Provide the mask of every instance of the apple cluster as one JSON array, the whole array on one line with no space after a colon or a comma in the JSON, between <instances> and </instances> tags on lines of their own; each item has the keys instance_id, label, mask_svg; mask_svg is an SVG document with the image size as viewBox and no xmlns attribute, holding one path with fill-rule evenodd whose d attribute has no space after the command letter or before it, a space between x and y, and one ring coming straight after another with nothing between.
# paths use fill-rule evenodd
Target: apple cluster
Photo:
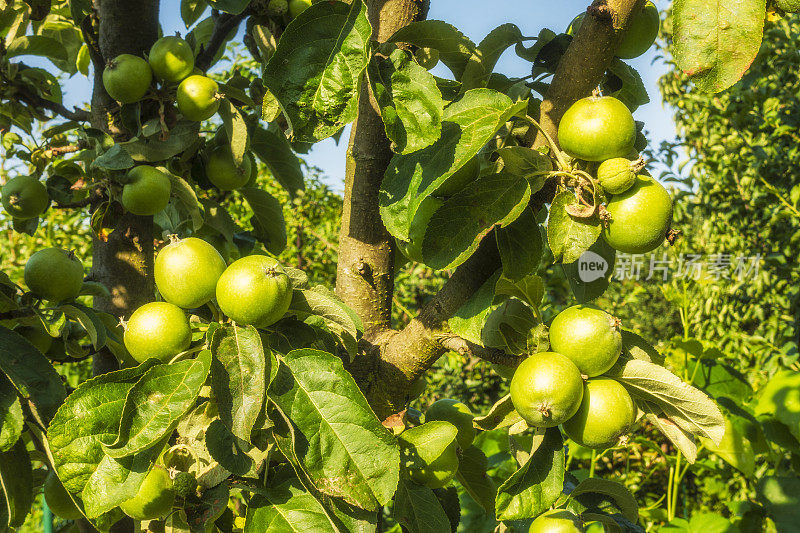
<instances>
[{"instance_id":1,"label":"apple cluster","mask_svg":"<svg viewBox=\"0 0 800 533\"><path fill-rule=\"evenodd\" d=\"M273 258L263 255L252 255L241 258L226 266L225 260L212 245L195 236L180 240L176 239L157 254L154 266L155 283L163 301L146 303L134 311L125 325L124 344L131 357L139 363L152 358L167 362L190 347L192 332L185 310L197 308L215 300L220 311L238 325L253 325L261 328L271 326L288 311L292 297L291 280L281 265Z\"/></svg>"}]
</instances>

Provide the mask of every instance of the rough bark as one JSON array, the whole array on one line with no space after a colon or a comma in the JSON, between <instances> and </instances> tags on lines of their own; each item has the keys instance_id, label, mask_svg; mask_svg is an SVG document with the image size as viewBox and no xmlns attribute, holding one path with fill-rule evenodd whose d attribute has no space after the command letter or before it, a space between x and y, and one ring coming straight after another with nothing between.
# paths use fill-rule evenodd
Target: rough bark
<instances>
[{"instance_id":1,"label":"rough bark","mask_svg":"<svg viewBox=\"0 0 800 533\"><path fill-rule=\"evenodd\" d=\"M118 316L128 316L138 306L153 299L154 291L151 273L153 264L153 217L140 217L124 213L113 223L114 230L105 242L97 237L93 238L93 278L107 286L111 292L111 299L95 298L94 307ZM102 83L102 70L97 68L122 53L140 55L147 51L158 36L158 21L159 5L158 0L145 0L134 2L123 0L95 0L94 5L98 20L96 45L94 61L95 71L91 113L93 126L105 131L118 138L126 133L115 126L114 116L118 105L107 94ZM107 372L118 367L112 354L102 352L96 355L93 362L95 374Z\"/></svg>"},{"instance_id":2,"label":"rough bark","mask_svg":"<svg viewBox=\"0 0 800 533\"><path fill-rule=\"evenodd\" d=\"M373 374L367 390L372 405L378 415L385 418L402 409L407 400L407 392L411 383L422 375L446 350L441 340L447 338L446 322L501 266L495 240L489 235L469 260L459 267L436 295L422 309L420 315L399 332L384 332L380 339L380 356L373 368ZM590 94L599 83L613 57L623 32L632 13L643 6L645 0L596 0L587 10L587 17L561 61L540 109L539 124L553 139L557 139L557 128L561 117L568 107L577 100ZM552 199L553 190L545 189L533 196L532 203L538 210ZM526 141L533 146L540 146L546 142L543 135L534 131Z\"/></svg>"},{"instance_id":3,"label":"rough bark","mask_svg":"<svg viewBox=\"0 0 800 533\"><path fill-rule=\"evenodd\" d=\"M553 139L557 139L557 130L560 119L572 103L583 97L589 96L599 83L614 57L625 28L632 13L644 6L644 0L595 0L588 9L584 22L563 57L540 108L539 123L542 127ZM547 142L540 131L533 142L534 147L544 146Z\"/></svg>"},{"instance_id":4,"label":"rough bark","mask_svg":"<svg viewBox=\"0 0 800 533\"><path fill-rule=\"evenodd\" d=\"M392 156L390 142L386 136L376 101L366 80L361 86L358 115L351 132L347 160L344 206L341 226L336 290L338 295L359 314L365 326L365 338L369 341L390 327L393 286L393 240L383 225L378 208L378 194L383 176ZM400 28L413 21L423 19L427 10L427 2L420 0L371 0L366 2L374 39L383 42Z\"/></svg>"}]
</instances>

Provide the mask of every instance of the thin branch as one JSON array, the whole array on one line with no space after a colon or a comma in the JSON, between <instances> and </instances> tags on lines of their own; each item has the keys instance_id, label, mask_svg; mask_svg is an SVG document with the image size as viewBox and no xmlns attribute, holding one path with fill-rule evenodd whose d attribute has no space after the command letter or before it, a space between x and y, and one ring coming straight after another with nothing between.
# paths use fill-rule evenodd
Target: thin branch
<instances>
[{"instance_id":1,"label":"thin branch","mask_svg":"<svg viewBox=\"0 0 800 533\"><path fill-rule=\"evenodd\" d=\"M92 204L98 197L93 195L83 199L75 202L63 204L56 204L52 207L59 209L74 209L86 207Z\"/></svg>"},{"instance_id":2,"label":"thin branch","mask_svg":"<svg viewBox=\"0 0 800 533\"><path fill-rule=\"evenodd\" d=\"M507 354L501 350L497 349L484 347L453 334L442 334L436 338L442 346L447 350L456 352L467 357L471 356L479 358L495 364L514 367L522 361L524 357Z\"/></svg>"},{"instance_id":3,"label":"thin branch","mask_svg":"<svg viewBox=\"0 0 800 533\"><path fill-rule=\"evenodd\" d=\"M195 66L204 72L210 67L214 57L224 44L227 37L231 32L238 27L242 20L248 15L248 11L246 10L239 14L234 15L223 13L216 16L213 32L207 46L202 47L195 61Z\"/></svg>"},{"instance_id":4,"label":"thin branch","mask_svg":"<svg viewBox=\"0 0 800 533\"><path fill-rule=\"evenodd\" d=\"M16 90L16 96L21 100L30 106L48 110L64 118L77 122L88 122L91 116L89 112L83 109L76 107L71 111L61 104L44 98L30 91L26 85L19 83L12 83ZM24 65L20 64L21 68Z\"/></svg>"},{"instance_id":5,"label":"thin branch","mask_svg":"<svg viewBox=\"0 0 800 533\"><path fill-rule=\"evenodd\" d=\"M36 315L35 309L29 308L21 308L23 309L18 309L0 313L0 321L9 320L28 317Z\"/></svg>"}]
</instances>

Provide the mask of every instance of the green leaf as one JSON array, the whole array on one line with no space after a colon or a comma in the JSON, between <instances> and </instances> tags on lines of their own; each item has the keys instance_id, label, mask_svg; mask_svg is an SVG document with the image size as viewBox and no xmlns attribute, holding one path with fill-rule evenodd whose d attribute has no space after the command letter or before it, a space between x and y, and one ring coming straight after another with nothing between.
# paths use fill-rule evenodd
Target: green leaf
<instances>
[{"instance_id":1,"label":"green leaf","mask_svg":"<svg viewBox=\"0 0 800 533\"><path fill-rule=\"evenodd\" d=\"M741 530L724 517L715 513L698 513L693 515L690 520L679 518L674 519L659 530L668 533L737 533Z\"/></svg>"},{"instance_id":2,"label":"green leaf","mask_svg":"<svg viewBox=\"0 0 800 533\"><path fill-rule=\"evenodd\" d=\"M281 37L276 50L265 67L263 74L264 83L279 101L290 124L294 139L301 142L315 142L333 135L355 118L361 76L367 65L372 31L366 13L366 6L359 0L349 5L343 2L330 1L315 3L289 23Z\"/></svg>"},{"instance_id":3,"label":"green leaf","mask_svg":"<svg viewBox=\"0 0 800 533\"><path fill-rule=\"evenodd\" d=\"M40 21L44 19L49 13L51 9L51 0L24 0L26 4L30 5L31 11L30 16L31 20Z\"/></svg>"},{"instance_id":4,"label":"green leaf","mask_svg":"<svg viewBox=\"0 0 800 533\"><path fill-rule=\"evenodd\" d=\"M387 503L395 492L399 476L399 448L394 438L376 417L351 375L344 369L341 359L324 352L308 349L293 351L286 355L275 379L269 389L269 396L295 427L295 453L316 488L326 494L335 496L360 507L373 510Z\"/></svg>"},{"instance_id":5,"label":"green leaf","mask_svg":"<svg viewBox=\"0 0 800 533\"><path fill-rule=\"evenodd\" d=\"M515 409L512 402L510 393L502 398L492 406L487 414L473 419L473 424L475 428L485 431L509 427L523 420Z\"/></svg>"},{"instance_id":6,"label":"green leaf","mask_svg":"<svg viewBox=\"0 0 800 533\"><path fill-rule=\"evenodd\" d=\"M271 174L292 197L296 196L298 192L305 189L303 173L301 169L300 162L280 128L271 127L267 129L256 127L253 132L251 143L251 150L267 167Z\"/></svg>"},{"instance_id":7,"label":"green leaf","mask_svg":"<svg viewBox=\"0 0 800 533\"><path fill-rule=\"evenodd\" d=\"M777 531L794 531L800 521L800 477L794 476L766 476L759 480L757 488L757 496L775 523Z\"/></svg>"},{"instance_id":8,"label":"green leaf","mask_svg":"<svg viewBox=\"0 0 800 533\"><path fill-rule=\"evenodd\" d=\"M664 356L661 355L655 347L639 335L626 329L621 329L622 345L622 357L632 359L636 359L658 364L663 365L665 360Z\"/></svg>"},{"instance_id":9,"label":"green leaf","mask_svg":"<svg viewBox=\"0 0 800 533\"><path fill-rule=\"evenodd\" d=\"M157 360L150 360L134 368L125 369L101 375L84 382L66 399L56 413L48 428L47 436L54 459L54 465L62 482L67 490L72 493L81 493L86 483L105 456L103 444L113 441L117 435L127 394L136 382L151 368L157 364Z\"/></svg>"},{"instance_id":10,"label":"green leaf","mask_svg":"<svg viewBox=\"0 0 800 533\"><path fill-rule=\"evenodd\" d=\"M213 9L236 15L242 13L247 7L250 4L251 0L206 0Z\"/></svg>"},{"instance_id":11,"label":"green leaf","mask_svg":"<svg viewBox=\"0 0 800 533\"><path fill-rule=\"evenodd\" d=\"M57 306L57 310L74 319L82 326L87 333L95 349L98 350L104 347L106 343L106 329L100 318L92 309L77 303L73 304Z\"/></svg>"},{"instance_id":12,"label":"green leaf","mask_svg":"<svg viewBox=\"0 0 800 533\"><path fill-rule=\"evenodd\" d=\"M497 493L497 489L491 477L487 474L488 460L482 450L473 445L463 450L459 456L459 465L456 477L472 498L484 508L488 515L493 516L495 511L495 501Z\"/></svg>"},{"instance_id":13,"label":"green leaf","mask_svg":"<svg viewBox=\"0 0 800 533\"><path fill-rule=\"evenodd\" d=\"M511 146L501 148L496 151L503 163L503 169L504 171L526 179L530 182L532 194L538 192L544 184L544 173L552 171L552 163L549 157L537 150L520 146Z\"/></svg>"},{"instance_id":14,"label":"green leaf","mask_svg":"<svg viewBox=\"0 0 800 533\"><path fill-rule=\"evenodd\" d=\"M5 57L9 58L26 55L32 55L45 57L52 60L57 60L66 61L68 58L67 52L62 43L53 38L39 35L28 35L15 38L6 48Z\"/></svg>"},{"instance_id":15,"label":"green leaf","mask_svg":"<svg viewBox=\"0 0 800 533\"><path fill-rule=\"evenodd\" d=\"M584 252L579 256L577 260L570 263L562 263L561 266L568 281L573 294L579 303L587 303L601 296L607 289L614 271L616 260L616 252L604 239L599 238Z\"/></svg>"},{"instance_id":16,"label":"green leaf","mask_svg":"<svg viewBox=\"0 0 800 533\"><path fill-rule=\"evenodd\" d=\"M704 436L719 444L724 433L724 419L717 404L699 390L691 386L661 366L646 361L634 360L620 361L606 374L621 382L635 398L639 398L659 406L670 420L686 431L699 436Z\"/></svg>"},{"instance_id":17,"label":"green leaf","mask_svg":"<svg viewBox=\"0 0 800 533\"><path fill-rule=\"evenodd\" d=\"M210 424L206 430L205 440L208 451L213 459L228 471L236 475L242 476L248 473L253 465L253 460L247 454L248 443L237 438L221 420L217 419Z\"/></svg>"},{"instance_id":18,"label":"green leaf","mask_svg":"<svg viewBox=\"0 0 800 533\"><path fill-rule=\"evenodd\" d=\"M389 58L374 55L368 66L369 80L379 107L387 136L392 142L393 151L400 153L411 153L433 144L440 136L444 102L434 77L425 69L412 60L405 51L397 49L392 52Z\"/></svg>"},{"instance_id":19,"label":"green leaf","mask_svg":"<svg viewBox=\"0 0 800 533\"><path fill-rule=\"evenodd\" d=\"M477 248L481 240L496 226L505 227L521 215L527 206L531 195L531 189L527 180L518 176L502 172L501 173L480 177L466 188L449 197L433 215L428 225L422 248L425 264L436 269L451 269L466 261Z\"/></svg>"},{"instance_id":20,"label":"green leaf","mask_svg":"<svg viewBox=\"0 0 800 533\"><path fill-rule=\"evenodd\" d=\"M277 255L286 247L287 242L285 222L282 209L282 204L273 196L264 190L252 187L244 187L239 190L246 200L253 212L250 222L253 226L255 236L265 247L270 252Z\"/></svg>"},{"instance_id":21,"label":"green leaf","mask_svg":"<svg viewBox=\"0 0 800 533\"><path fill-rule=\"evenodd\" d=\"M731 413L726 413L724 431L721 441L718 445L708 439L702 439L704 446L710 451L747 476L752 480L755 470L755 453L747 431L756 425L751 421Z\"/></svg>"},{"instance_id":22,"label":"green leaf","mask_svg":"<svg viewBox=\"0 0 800 533\"><path fill-rule=\"evenodd\" d=\"M247 125L242 114L231 102L228 98L223 98L220 103L219 114L222 120L229 142L234 161L237 165L241 165L248 147L249 140L248 135Z\"/></svg>"},{"instance_id":23,"label":"green leaf","mask_svg":"<svg viewBox=\"0 0 800 533\"><path fill-rule=\"evenodd\" d=\"M85 514L90 519L97 518L116 507L120 504L136 496L140 487L158 456L163 451L165 439L152 447L130 456L122 458L115 458L105 455L87 481L81 493Z\"/></svg>"},{"instance_id":24,"label":"green leaf","mask_svg":"<svg viewBox=\"0 0 800 533\"><path fill-rule=\"evenodd\" d=\"M312 315L321 316L327 323L338 325L351 336L357 340L363 332L363 324L357 314L334 293L322 286L315 286L314 288L297 290L293 292L292 301L290 305L289 312L297 315L300 320Z\"/></svg>"},{"instance_id":25,"label":"green leaf","mask_svg":"<svg viewBox=\"0 0 800 533\"><path fill-rule=\"evenodd\" d=\"M171 184L171 195L176 198L181 209L189 218L192 222L192 227L196 230L203 226L204 220L202 210L202 206L192 185L187 181L181 177L172 173L165 167L156 167L163 172L169 177Z\"/></svg>"},{"instance_id":26,"label":"green leaf","mask_svg":"<svg viewBox=\"0 0 800 533\"><path fill-rule=\"evenodd\" d=\"M524 464L499 487L496 502L497 516L498 520L511 520L535 517L549 508L558 498L562 492L564 480L564 450L560 431L557 427L547 429L544 434L534 435L534 449Z\"/></svg>"},{"instance_id":27,"label":"green leaf","mask_svg":"<svg viewBox=\"0 0 800 533\"><path fill-rule=\"evenodd\" d=\"M578 515L588 510L595 510L605 512L609 514L620 513L628 520L634 523L638 523L638 506L633 495L623 484L613 481L600 478L589 478L584 480L575 487L569 495L570 502L567 507Z\"/></svg>"},{"instance_id":28,"label":"green leaf","mask_svg":"<svg viewBox=\"0 0 800 533\"><path fill-rule=\"evenodd\" d=\"M207 4L206 0L181 0L180 11L182 19L187 29L196 22L207 8Z\"/></svg>"},{"instance_id":29,"label":"green leaf","mask_svg":"<svg viewBox=\"0 0 800 533\"><path fill-rule=\"evenodd\" d=\"M255 108L257 105L244 89L234 84L243 81L247 80L237 73L234 75L234 79L230 80L229 83L218 83L220 89L220 93L228 98L229 100L238 102L243 106Z\"/></svg>"},{"instance_id":30,"label":"green leaf","mask_svg":"<svg viewBox=\"0 0 800 533\"><path fill-rule=\"evenodd\" d=\"M573 192L563 191L556 195L551 204L547 228L548 242L553 253L555 261L560 261L564 263L571 263L575 261L596 242L601 232L601 227L599 221L596 217L589 219L581 219L574 217L567 212L566 207L578 203Z\"/></svg>"},{"instance_id":31,"label":"green leaf","mask_svg":"<svg viewBox=\"0 0 800 533\"><path fill-rule=\"evenodd\" d=\"M440 61L451 69L456 79L460 79L476 47L473 42L453 26L442 21L434 20L424 20L410 23L399 30L389 38L387 42L400 43L409 43L420 47L436 49L439 53Z\"/></svg>"},{"instance_id":32,"label":"green leaf","mask_svg":"<svg viewBox=\"0 0 800 533\"><path fill-rule=\"evenodd\" d=\"M11 449L5 452L0 452L0 480L5 498L8 515L8 525L13 528L21 527L30 511L33 503L33 489L32 468L31 461L24 440L20 439Z\"/></svg>"},{"instance_id":33,"label":"green leaf","mask_svg":"<svg viewBox=\"0 0 800 533\"><path fill-rule=\"evenodd\" d=\"M536 271L543 255L544 243L541 230L534 212L530 207L526 207L520 216L507 226L496 229L495 234L501 258L503 269L503 276L511 280L519 280Z\"/></svg>"},{"instance_id":34,"label":"green leaf","mask_svg":"<svg viewBox=\"0 0 800 533\"><path fill-rule=\"evenodd\" d=\"M478 344L482 344L482 333L487 317L493 309L492 305L495 295L495 287L500 276L499 269L464 303L448 321L449 328L459 336L471 342Z\"/></svg>"},{"instance_id":35,"label":"green leaf","mask_svg":"<svg viewBox=\"0 0 800 533\"><path fill-rule=\"evenodd\" d=\"M337 531L331 523L319 501L311 494L304 490L298 479L293 478L277 486L264 489L259 489L248 502L244 533L281 533L296 532L333 533Z\"/></svg>"},{"instance_id":36,"label":"green leaf","mask_svg":"<svg viewBox=\"0 0 800 533\"><path fill-rule=\"evenodd\" d=\"M0 373L0 452L5 452L11 449L21 436L24 425L24 418L22 409L16 389L4 374Z\"/></svg>"},{"instance_id":37,"label":"green leaf","mask_svg":"<svg viewBox=\"0 0 800 533\"><path fill-rule=\"evenodd\" d=\"M754 408L755 417L766 415L776 419L787 427L796 440L800 440L800 373L787 370L776 374L759 390Z\"/></svg>"},{"instance_id":38,"label":"green leaf","mask_svg":"<svg viewBox=\"0 0 800 533\"><path fill-rule=\"evenodd\" d=\"M191 409L208 375L211 359L211 351L205 350L199 354L197 358L166 364L159 364L148 370L130 390L127 395L119 426L119 435L113 443L105 446L106 453L113 457L126 457L142 451L152 446L175 428L180 418Z\"/></svg>"},{"instance_id":39,"label":"green leaf","mask_svg":"<svg viewBox=\"0 0 800 533\"><path fill-rule=\"evenodd\" d=\"M462 85L462 91L474 88L485 87L496 64L503 52L511 46L522 42L523 37L521 31L515 24L507 23L492 30L480 43L470 57L463 74L460 78Z\"/></svg>"},{"instance_id":40,"label":"green leaf","mask_svg":"<svg viewBox=\"0 0 800 533\"><path fill-rule=\"evenodd\" d=\"M411 154L396 154L391 160L383 181L380 196L380 210L384 223L391 234L401 240L408 241L411 225L420 203L444 183L450 175L466 164L494 135L503 125L523 107L497 91L486 89L475 89L466 92L459 100L449 105L444 111L441 137L432 145Z\"/></svg>"},{"instance_id":41,"label":"green leaf","mask_svg":"<svg viewBox=\"0 0 800 533\"><path fill-rule=\"evenodd\" d=\"M645 414L646 418L665 436L671 441L676 448L681 451L689 463L693 464L696 460L697 456L697 446L693 434L688 432L663 415L663 410L659 407L646 401L639 399L636 404Z\"/></svg>"},{"instance_id":42,"label":"green leaf","mask_svg":"<svg viewBox=\"0 0 800 533\"><path fill-rule=\"evenodd\" d=\"M199 128L199 123L190 121L180 121L167 134L166 138L162 139L160 134L142 138L135 138L119 144L135 162L157 162L166 160L183 152L198 140Z\"/></svg>"},{"instance_id":43,"label":"green leaf","mask_svg":"<svg viewBox=\"0 0 800 533\"><path fill-rule=\"evenodd\" d=\"M608 69L608 76L612 79L606 81L604 85L606 95L614 97L623 102L633 112L641 106L651 102L641 77L635 69L618 58L614 58L611 63Z\"/></svg>"},{"instance_id":44,"label":"green leaf","mask_svg":"<svg viewBox=\"0 0 800 533\"><path fill-rule=\"evenodd\" d=\"M435 494L430 488L405 480L401 480L395 497L393 513L395 519L405 530L415 533L438 533L450 531L450 524L447 516Z\"/></svg>"},{"instance_id":45,"label":"green leaf","mask_svg":"<svg viewBox=\"0 0 800 533\"><path fill-rule=\"evenodd\" d=\"M502 277L498 281L495 287L495 294L500 295L505 295L517 298L529 304L531 307L536 308L541 304L545 289L544 285L544 281L539 275L531 274L515 282Z\"/></svg>"},{"instance_id":46,"label":"green leaf","mask_svg":"<svg viewBox=\"0 0 800 533\"><path fill-rule=\"evenodd\" d=\"M116 144L92 161L90 167L105 170L125 170L131 168L136 164L127 151L120 144Z\"/></svg>"},{"instance_id":47,"label":"green leaf","mask_svg":"<svg viewBox=\"0 0 800 533\"><path fill-rule=\"evenodd\" d=\"M271 122L276 120L283 113L279 102L269 89L265 89L265 91L261 106L261 118L266 122ZM260 26L255 26L258 28L263 28ZM271 51L268 57L271 57Z\"/></svg>"},{"instance_id":48,"label":"green leaf","mask_svg":"<svg viewBox=\"0 0 800 533\"><path fill-rule=\"evenodd\" d=\"M29 401L34 414L44 425L52 418L66 396L66 391L60 376L55 370L48 359L28 341L16 333L0 325L0 371L4 372L22 398Z\"/></svg>"},{"instance_id":49,"label":"green leaf","mask_svg":"<svg viewBox=\"0 0 800 533\"><path fill-rule=\"evenodd\" d=\"M691 77L699 89L709 92L719 92L736 83L748 68L758 53L762 38L766 6L766 0L676 0L673 7L674 53L677 66Z\"/></svg>"},{"instance_id":50,"label":"green leaf","mask_svg":"<svg viewBox=\"0 0 800 533\"><path fill-rule=\"evenodd\" d=\"M221 419L235 436L250 443L251 432L262 409L266 387L265 379L268 373L267 366L268 362L258 330L252 326L240 327L234 325L221 327L214 332L210 346L213 356L211 367L211 382Z\"/></svg>"},{"instance_id":51,"label":"green leaf","mask_svg":"<svg viewBox=\"0 0 800 533\"><path fill-rule=\"evenodd\" d=\"M199 501L191 503L186 503L184 507L187 518L187 523L191 532L202 532L213 531L212 525L215 519L221 515L227 506L230 496L230 489L227 482L220 482L215 486L207 488L203 493Z\"/></svg>"}]
</instances>

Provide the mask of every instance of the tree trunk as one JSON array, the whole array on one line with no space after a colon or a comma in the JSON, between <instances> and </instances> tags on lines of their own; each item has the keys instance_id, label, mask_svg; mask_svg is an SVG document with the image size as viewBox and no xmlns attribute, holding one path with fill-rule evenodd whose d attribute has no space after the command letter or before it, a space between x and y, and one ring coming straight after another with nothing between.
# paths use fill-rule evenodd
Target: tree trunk
<instances>
[{"instance_id":1,"label":"tree trunk","mask_svg":"<svg viewBox=\"0 0 800 533\"><path fill-rule=\"evenodd\" d=\"M153 217L140 217L125 213L113 222L114 230L106 241L93 237L93 278L111 290L111 298L94 297L94 308L121 317L128 317L135 308L153 299L154 291L152 278L153 258ZM102 83L102 65L123 52L141 56L158 38L159 0L94 0L94 6L99 22L97 40L98 49L94 53L94 81L91 113L93 126L107 132L116 138L123 138L126 134L115 122L117 105L107 94ZM116 359L111 353L104 350L94 355L92 372L96 375L115 370L118 366ZM130 533L135 529L132 520L124 519L111 528L112 533ZM83 532L95 530L83 520L80 527ZM93 212L99 206L93 205Z\"/></svg>"},{"instance_id":2,"label":"tree trunk","mask_svg":"<svg viewBox=\"0 0 800 533\"><path fill-rule=\"evenodd\" d=\"M347 158L344 206L340 235L336 290L339 296L358 313L364 324L366 340L372 342L380 333L390 328L394 283L393 260L393 239L383 225L378 208L378 196L383 176L393 155L375 99L366 78L360 90L358 116L352 128ZM428 2L421 0L368 0L366 4L373 29L373 38L382 43L399 29L413 21L423 19L427 12Z\"/></svg>"},{"instance_id":3,"label":"tree trunk","mask_svg":"<svg viewBox=\"0 0 800 533\"><path fill-rule=\"evenodd\" d=\"M93 278L108 287L111 292L111 298L95 298L94 305L97 309L122 317L128 317L135 308L153 299L154 291L151 273L153 266L153 218L122 214L113 223L114 230L105 241L95 237L93 241ZM93 125L117 138L124 137L126 133L117 126L114 119L118 104L109 97L102 84L102 72L96 67L124 52L141 56L158 38L159 0L95 0L94 5L99 22L97 41L102 61L95 61L95 73L91 112ZM101 352L94 357L94 373L99 374L113 370L118 366L111 353Z\"/></svg>"}]
</instances>

